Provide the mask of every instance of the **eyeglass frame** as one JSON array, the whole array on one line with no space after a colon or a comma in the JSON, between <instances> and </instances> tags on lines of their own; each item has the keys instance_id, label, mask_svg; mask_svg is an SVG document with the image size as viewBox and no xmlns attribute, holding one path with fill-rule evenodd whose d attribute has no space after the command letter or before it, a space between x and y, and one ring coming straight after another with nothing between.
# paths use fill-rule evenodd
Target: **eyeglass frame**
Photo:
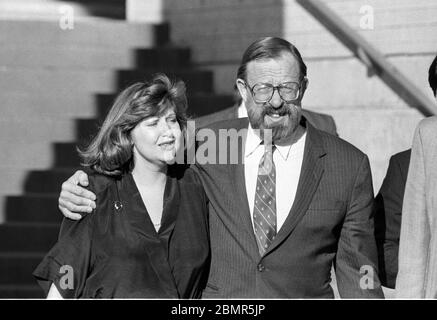
<instances>
[{"instance_id":1,"label":"eyeglass frame","mask_svg":"<svg viewBox=\"0 0 437 320\"><path fill-rule=\"evenodd\" d=\"M277 90L280 97L285 103L290 103L299 100L301 93L302 83L308 78L304 77L303 77L299 84L298 82L290 81L284 82L276 86L271 85L273 84L267 83L261 83L263 82L255 83L251 88L249 85L245 80L241 79L238 79L243 82L245 87L249 89L253 98L255 102L260 103L266 103L270 102L274 94L275 90ZM287 83L293 83L298 85L298 89L297 96L295 99L289 100L285 100L282 96L280 92L280 87ZM253 88L258 85L267 85L267 87L271 87L273 89L271 95L269 99L265 101L260 101L255 98L255 93L253 92Z\"/></svg>"}]
</instances>

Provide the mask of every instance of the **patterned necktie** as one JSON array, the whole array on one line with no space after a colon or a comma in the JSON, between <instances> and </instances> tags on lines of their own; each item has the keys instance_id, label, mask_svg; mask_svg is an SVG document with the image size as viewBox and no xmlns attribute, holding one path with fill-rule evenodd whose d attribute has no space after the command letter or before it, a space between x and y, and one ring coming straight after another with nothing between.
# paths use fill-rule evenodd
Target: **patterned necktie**
<instances>
[{"instance_id":1,"label":"patterned necktie","mask_svg":"<svg viewBox=\"0 0 437 320\"><path fill-rule=\"evenodd\" d=\"M253 213L254 228L260 254L262 257L276 235L276 171L273 159L273 153L275 149L274 144L271 149L266 146L264 154L260 161L255 196L255 201Z\"/></svg>"}]
</instances>

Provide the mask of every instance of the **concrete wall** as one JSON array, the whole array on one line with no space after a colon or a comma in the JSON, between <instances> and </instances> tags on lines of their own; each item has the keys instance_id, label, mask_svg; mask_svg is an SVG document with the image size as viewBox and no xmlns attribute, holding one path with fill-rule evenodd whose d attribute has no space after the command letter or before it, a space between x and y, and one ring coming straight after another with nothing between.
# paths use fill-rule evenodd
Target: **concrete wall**
<instances>
[{"instance_id":1,"label":"concrete wall","mask_svg":"<svg viewBox=\"0 0 437 320\"><path fill-rule=\"evenodd\" d=\"M369 77L366 68L334 37L327 31L309 14L293 0L267 0L263 1L241 0L192 0L188 1L165 0L164 13L171 26L171 35L174 43L189 46L193 51L193 58L199 67L215 70L215 87L218 92L231 92L237 67L244 49L256 38L268 35L284 37L298 47L307 63L310 85L304 100L304 107L333 115L337 123L339 134L369 155L373 173L375 193L379 190L391 155L408 148L411 144L414 128L423 116L414 109L409 108L395 93L376 77ZM427 83L427 70L437 51L437 2L433 0L322 0L352 27L385 55L387 59L406 75L431 99L432 94ZM366 5L373 9L373 29L361 29L360 23L370 11L361 11Z\"/></svg>"}]
</instances>

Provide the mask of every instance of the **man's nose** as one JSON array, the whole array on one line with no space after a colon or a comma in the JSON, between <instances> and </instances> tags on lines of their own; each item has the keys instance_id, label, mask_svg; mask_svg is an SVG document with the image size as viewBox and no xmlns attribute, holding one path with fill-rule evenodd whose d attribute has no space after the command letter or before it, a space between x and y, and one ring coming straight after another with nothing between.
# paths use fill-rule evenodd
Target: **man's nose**
<instances>
[{"instance_id":1,"label":"man's nose","mask_svg":"<svg viewBox=\"0 0 437 320\"><path fill-rule=\"evenodd\" d=\"M280 108L282 106L283 102L283 101L279 93L279 90L276 88L275 88L271 99L270 102L271 106L275 108Z\"/></svg>"}]
</instances>

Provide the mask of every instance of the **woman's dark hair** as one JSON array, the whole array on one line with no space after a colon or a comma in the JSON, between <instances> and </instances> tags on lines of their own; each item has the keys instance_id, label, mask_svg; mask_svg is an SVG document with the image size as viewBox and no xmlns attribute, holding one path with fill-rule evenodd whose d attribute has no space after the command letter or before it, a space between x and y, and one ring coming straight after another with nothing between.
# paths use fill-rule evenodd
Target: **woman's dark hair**
<instances>
[{"instance_id":1,"label":"woman's dark hair","mask_svg":"<svg viewBox=\"0 0 437 320\"><path fill-rule=\"evenodd\" d=\"M99 173L111 176L117 176L132 170L133 166L133 144L131 138L131 132L140 122L149 117L154 116L160 116L166 112L169 108L174 108L177 120L181 128L182 132L185 132L187 119L186 114L187 104L186 93L186 88L183 81L171 81L165 74L158 74L153 77L151 81L135 83L121 92L116 99L98 133L88 146L82 150L78 149L83 165L90 168Z\"/></svg>"},{"instance_id":2,"label":"woman's dark hair","mask_svg":"<svg viewBox=\"0 0 437 320\"><path fill-rule=\"evenodd\" d=\"M250 45L246 50L243 55L237 74L237 78L241 79L246 81L247 73L247 64L252 61L256 60L265 59L272 59L280 57L284 52L287 52L294 56L298 62L300 68L301 78L306 77L307 73L307 68L302 58L300 53L296 47L289 42L281 38L273 37L264 37L257 40Z\"/></svg>"}]
</instances>

